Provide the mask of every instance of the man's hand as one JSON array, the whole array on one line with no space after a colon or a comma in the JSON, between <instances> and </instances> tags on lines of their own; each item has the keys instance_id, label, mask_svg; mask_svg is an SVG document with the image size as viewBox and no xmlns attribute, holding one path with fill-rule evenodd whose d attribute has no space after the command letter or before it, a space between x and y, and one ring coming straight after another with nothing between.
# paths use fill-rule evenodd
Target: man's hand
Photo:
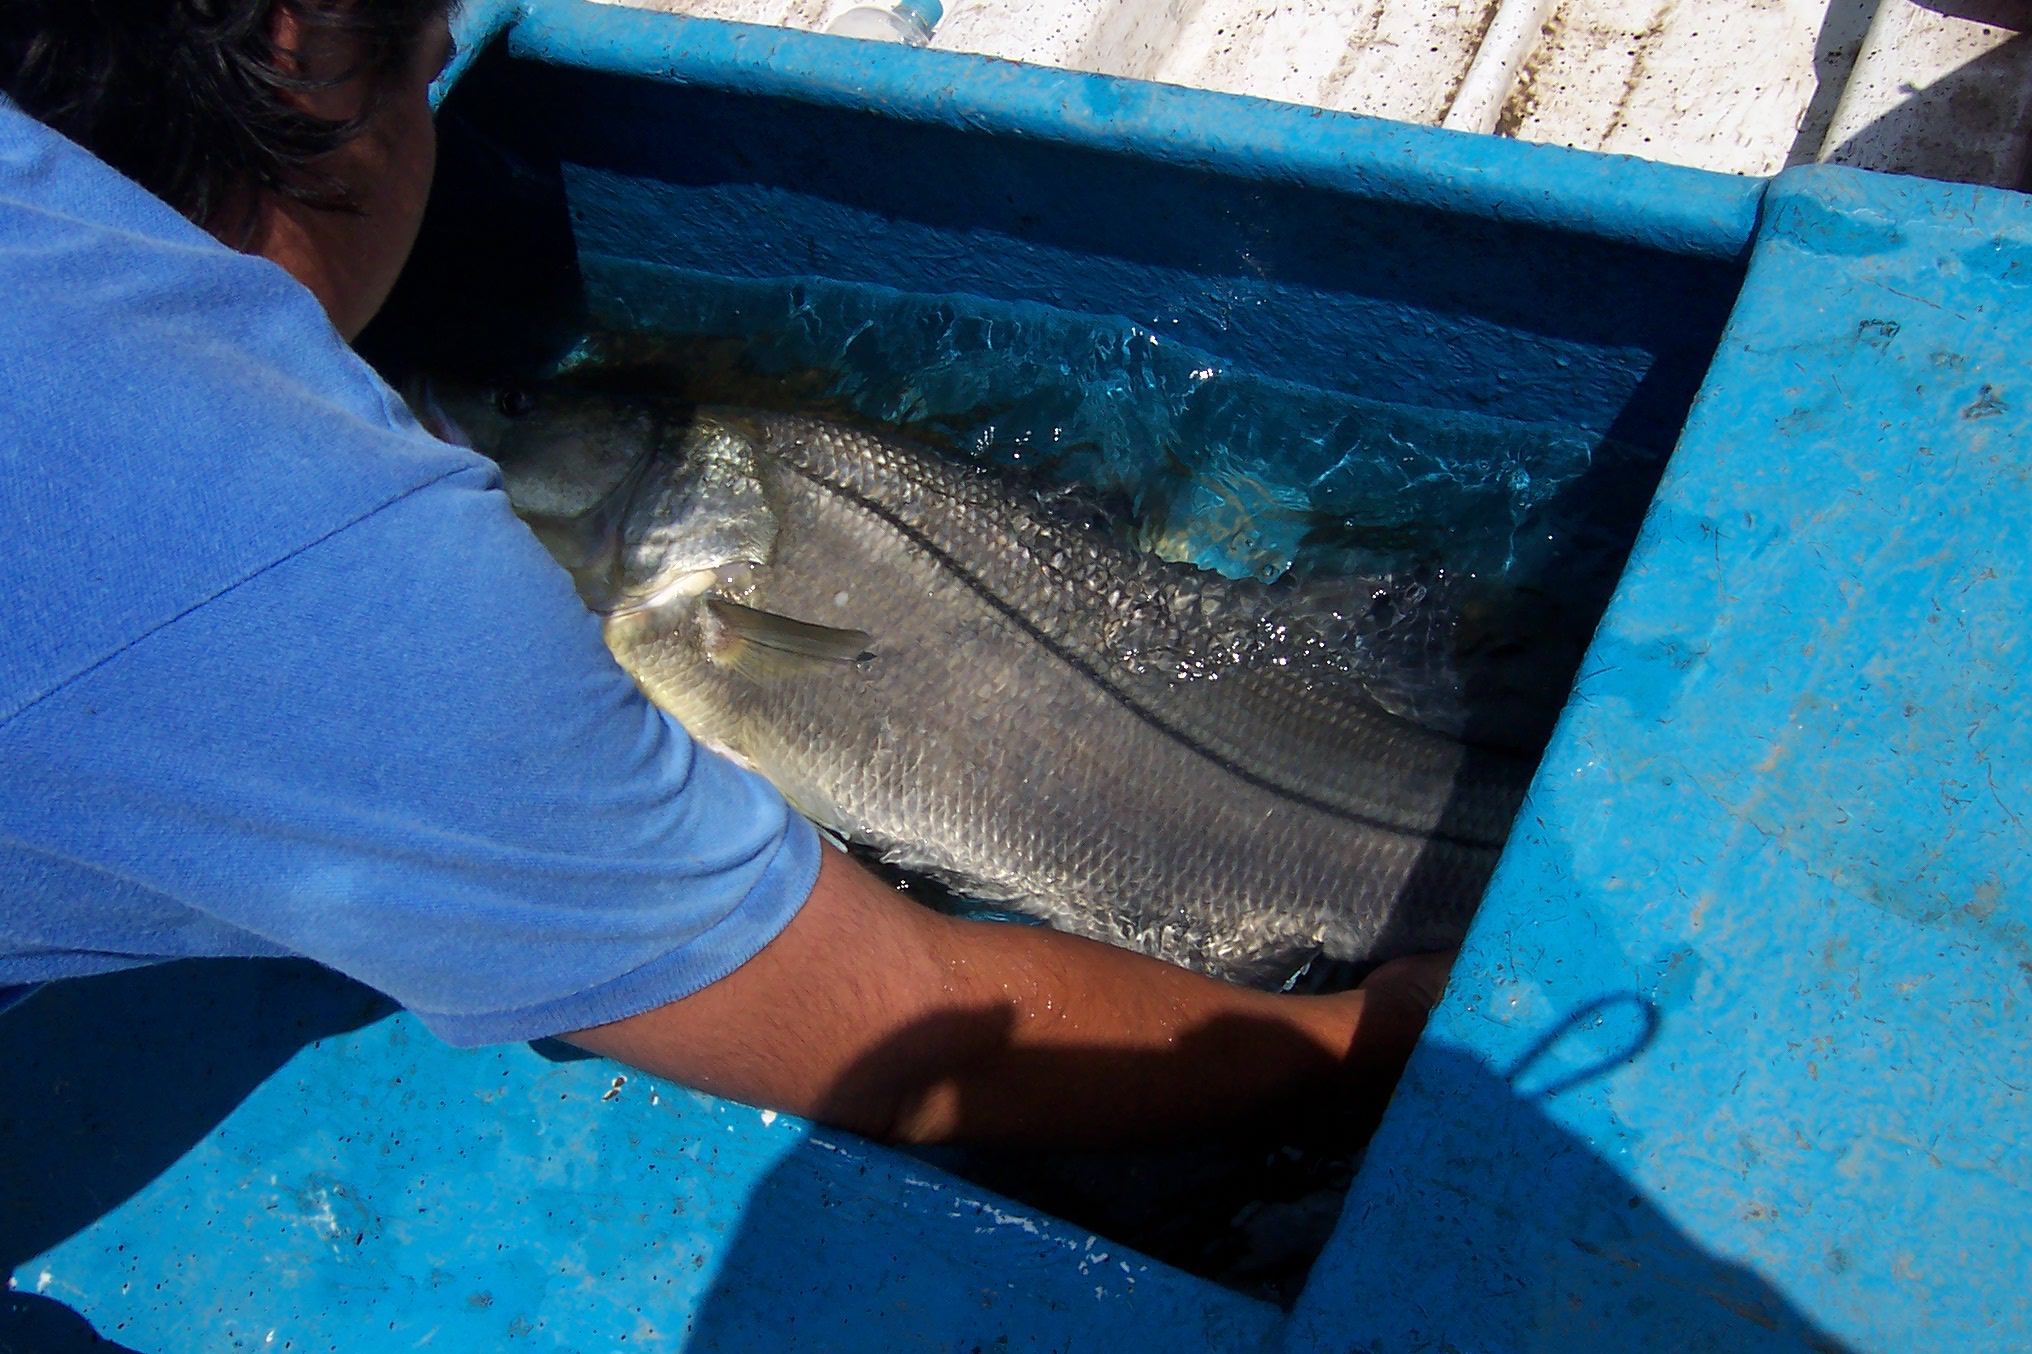
<instances>
[{"instance_id":1,"label":"man's hand","mask_svg":"<svg viewBox=\"0 0 2032 1354\"><path fill-rule=\"evenodd\" d=\"M793 1112L885 1139L920 1142L964 1139L1073 1146L1142 1142L1235 1119L1303 1090L1372 1104L1378 1113L1445 982L1450 956L1421 956L1384 965L1358 990L1326 997L1279 996L1231 986L1130 952L1040 928L954 920L910 901L830 847L810 900L779 936L737 971L676 1003L566 1038L657 1075L748 1103Z\"/></svg>"}]
</instances>

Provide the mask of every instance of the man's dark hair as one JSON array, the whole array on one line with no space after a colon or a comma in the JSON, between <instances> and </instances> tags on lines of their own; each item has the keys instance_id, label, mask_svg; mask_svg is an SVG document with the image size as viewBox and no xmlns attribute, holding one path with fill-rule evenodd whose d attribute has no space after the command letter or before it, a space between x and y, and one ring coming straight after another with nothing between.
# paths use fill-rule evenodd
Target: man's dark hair
<instances>
[{"instance_id":1,"label":"man's dark hair","mask_svg":"<svg viewBox=\"0 0 2032 1354\"><path fill-rule=\"evenodd\" d=\"M210 226L237 194L260 188L338 210L350 205L343 185L312 171L313 161L351 139L372 114L384 84L404 68L426 23L447 12L452 0L0 0L0 87L30 114L82 145L199 224ZM355 40L360 64L337 80L363 78L368 96L358 117L338 122L304 113L289 97L316 88L270 39L276 10L285 8L307 30L339 30Z\"/></svg>"}]
</instances>

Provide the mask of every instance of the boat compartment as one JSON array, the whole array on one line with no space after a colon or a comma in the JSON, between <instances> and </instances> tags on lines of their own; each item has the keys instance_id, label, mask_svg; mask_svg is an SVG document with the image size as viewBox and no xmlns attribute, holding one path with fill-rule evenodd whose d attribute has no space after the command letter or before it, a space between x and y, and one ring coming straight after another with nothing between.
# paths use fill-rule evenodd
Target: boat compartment
<instances>
[{"instance_id":1,"label":"boat compartment","mask_svg":"<svg viewBox=\"0 0 2032 1354\"><path fill-rule=\"evenodd\" d=\"M2025 1343L2026 1104L2025 723L2018 674L2026 568L2018 291L2032 233L2019 197L1828 169L1756 181L1130 81L560 0L466 9L463 48L441 106L441 172L417 255L364 346L390 373L634 377L683 398L797 406L904 428L955 455L1024 466L1123 496L1156 551L1240 575L1430 559L1544 600L1576 636L1557 689L1578 683L1443 1005L1295 1312L1205 1281L915 1159L541 1045L455 1052L365 990L304 964L195 963L58 985L0 1016L16 1075L1 1124L0 1237L11 1276L0 1343L85 1349L91 1332L138 1350L479 1348L1120 1349L2007 1348Z\"/></svg>"}]
</instances>

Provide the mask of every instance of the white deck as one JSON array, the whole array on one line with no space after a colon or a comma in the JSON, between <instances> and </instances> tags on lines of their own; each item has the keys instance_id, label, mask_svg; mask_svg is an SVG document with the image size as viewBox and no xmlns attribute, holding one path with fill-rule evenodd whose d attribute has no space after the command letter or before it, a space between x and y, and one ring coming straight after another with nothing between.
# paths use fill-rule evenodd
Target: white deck
<instances>
[{"instance_id":1,"label":"white deck","mask_svg":"<svg viewBox=\"0 0 2032 1354\"><path fill-rule=\"evenodd\" d=\"M2032 0L1681 0L951 0L932 45L1059 67L1115 74L1646 158L1726 172L1761 175L1815 159L2014 188L2024 185L2032 108ZM613 0L702 16L814 30L857 0Z\"/></svg>"}]
</instances>

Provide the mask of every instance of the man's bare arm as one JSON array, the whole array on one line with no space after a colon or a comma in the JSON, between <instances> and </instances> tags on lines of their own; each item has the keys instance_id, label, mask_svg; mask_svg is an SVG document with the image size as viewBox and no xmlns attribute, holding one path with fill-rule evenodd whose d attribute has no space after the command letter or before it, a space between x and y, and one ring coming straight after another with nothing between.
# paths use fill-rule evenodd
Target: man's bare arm
<instances>
[{"instance_id":1,"label":"man's bare arm","mask_svg":"<svg viewBox=\"0 0 2032 1354\"><path fill-rule=\"evenodd\" d=\"M1146 1140L1226 1120L1307 1088L1385 1097L1445 980L1447 957L1427 956L1385 967L1364 989L1326 997L1279 996L1234 987L1116 948L1037 928L954 920L913 903L840 853L827 847L818 883L802 911L780 935L735 973L683 999L635 1017L567 1036L571 1042L661 1076L758 1106L787 1110L882 1138L901 1141L992 1140L1070 1145Z\"/></svg>"}]
</instances>

